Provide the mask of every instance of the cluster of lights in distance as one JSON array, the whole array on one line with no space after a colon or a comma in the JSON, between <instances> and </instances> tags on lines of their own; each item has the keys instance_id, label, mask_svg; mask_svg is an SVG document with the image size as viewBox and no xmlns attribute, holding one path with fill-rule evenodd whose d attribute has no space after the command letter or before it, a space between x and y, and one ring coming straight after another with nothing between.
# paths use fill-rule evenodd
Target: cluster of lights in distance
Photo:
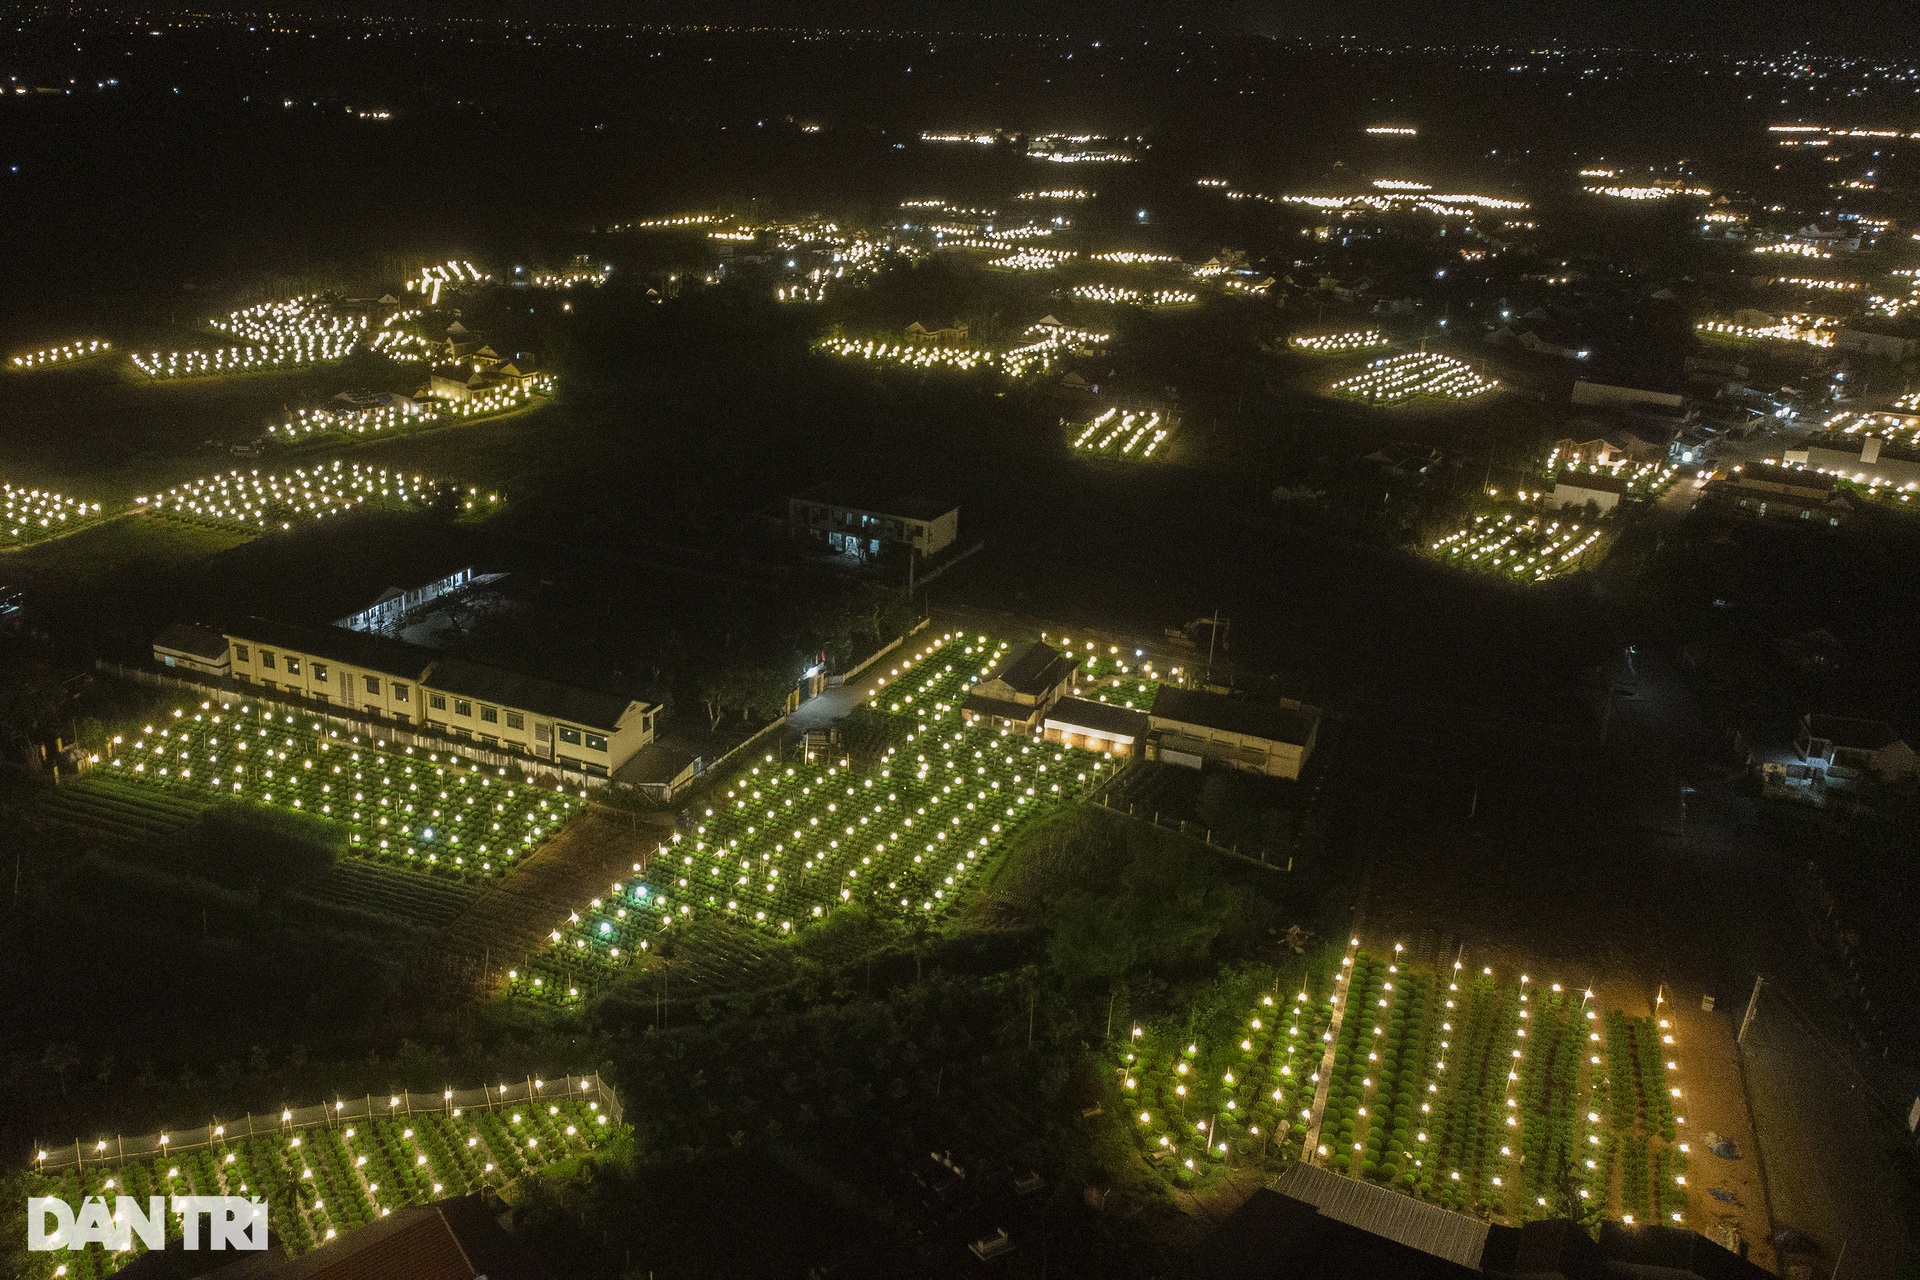
<instances>
[{"instance_id":1,"label":"cluster of lights in distance","mask_svg":"<svg viewBox=\"0 0 1920 1280\"><path fill-rule=\"evenodd\" d=\"M1831 468L1769 457L1763 460L1767 465L1810 474L1817 474L1852 483L1871 497L1890 495L1896 496L1903 502L1910 502L1916 492L1920 492L1920 481L1908 481L1903 484L1878 476L1869 477L1863 470L1848 471L1842 468ZM1736 465L1735 472L1743 469Z\"/></svg>"},{"instance_id":2,"label":"cluster of lights in distance","mask_svg":"<svg viewBox=\"0 0 1920 1280\"><path fill-rule=\"evenodd\" d=\"M1270 284L1261 280L1245 279L1235 276L1224 281L1223 286L1227 291L1265 297L1270 291Z\"/></svg>"},{"instance_id":3,"label":"cluster of lights in distance","mask_svg":"<svg viewBox=\"0 0 1920 1280\"><path fill-rule=\"evenodd\" d=\"M1115 408L1109 408L1084 425L1070 445L1077 452L1127 458L1150 459L1169 434L1158 412L1122 412Z\"/></svg>"},{"instance_id":4,"label":"cluster of lights in distance","mask_svg":"<svg viewBox=\"0 0 1920 1280\"><path fill-rule=\"evenodd\" d=\"M528 282L531 287L549 289L570 289L583 284L595 287L605 284L614 269L610 264L594 264L577 260L563 271L539 272L530 277Z\"/></svg>"},{"instance_id":5,"label":"cluster of lights in distance","mask_svg":"<svg viewBox=\"0 0 1920 1280\"><path fill-rule=\"evenodd\" d=\"M227 317L210 320L210 326L233 337L252 342L270 344L286 344L303 340L326 340L341 344L341 354L345 354L368 325L367 316L333 314L323 302L307 295L282 301L264 303L231 312Z\"/></svg>"},{"instance_id":6,"label":"cluster of lights in distance","mask_svg":"<svg viewBox=\"0 0 1920 1280\"><path fill-rule=\"evenodd\" d=\"M1475 516L1471 526L1447 535L1432 544L1429 550L1455 566L1505 574L1524 582L1539 582L1573 568L1580 557L1593 547L1601 535L1598 529L1585 529L1577 523L1507 512L1497 517Z\"/></svg>"},{"instance_id":7,"label":"cluster of lights in distance","mask_svg":"<svg viewBox=\"0 0 1920 1280\"><path fill-rule=\"evenodd\" d=\"M1417 128L1404 126L1370 126L1365 129L1366 134L1374 136L1417 136Z\"/></svg>"},{"instance_id":8,"label":"cluster of lights in distance","mask_svg":"<svg viewBox=\"0 0 1920 1280\"><path fill-rule=\"evenodd\" d=\"M1621 480L1629 492L1642 496L1652 496L1664 490L1673 480L1675 473L1672 467L1660 462L1632 462L1625 458L1606 464L1595 462L1571 462L1563 467L1559 466L1557 447L1549 456L1545 470L1555 480L1578 485L1582 475L1605 475Z\"/></svg>"},{"instance_id":9,"label":"cluster of lights in distance","mask_svg":"<svg viewBox=\"0 0 1920 1280\"><path fill-rule=\"evenodd\" d=\"M49 490L19 488L0 482L0 531L9 545L22 545L78 527L83 523L98 518L102 510L99 504L79 501Z\"/></svg>"},{"instance_id":10,"label":"cluster of lights in distance","mask_svg":"<svg viewBox=\"0 0 1920 1280\"><path fill-rule=\"evenodd\" d=\"M1111 340L1111 334L1063 325L1046 325L1036 323L1023 332L1024 344L1005 353L1002 362L1008 374L1017 377L1050 368L1054 357L1060 352L1103 344Z\"/></svg>"},{"instance_id":11,"label":"cluster of lights in distance","mask_svg":"<svg viewBox=\"0 0 1920 1280\"><path fill-rule=\"evenodd\" d=\"M1800 343L1821 348L1834 346L1833 328L1838 322L1826 317L1796 315L1781 318L1777 324L1762 326L1750 326L1727 321L1702 321L1696 323L1695 330L1700 334L1732 340L1761 340Z\"/></svg>"},{"instance_id":12,"label":"cluster of lights in distance","mask_svg":"<svg viewBox=\"0 0 1920 1280\"><path fill-rule=\"evenodd\" d=\"M700 213L639 220L609 226L607 230L614 233L639 230L666 229L706 225L719 220L719 215L711 213Z\"/></svg>"},{"instance_id":13,"label":"cluster of lights in distance","mask_svg":"<svg viewBox=\"0 0 1920 1280\"><path fill-rule=\"evenodd\" d=\"M1373 349L1387 345L1388 340L1382 332L1373 328L1351 330L1311 335L1295 335L1289 338L1289 346L1296 350L1324 354L1336 354Z\"/></svg>"},{"instance_id":14,"label":"cluster of lights in distance","mask_svg":"<svg viewBox=\"0 0 1920 1280\"><path fill-rule=\"evenodd\" d=\"M1076 286L1070 291L1074 297L1096 302L1157 307L1192 303L1198 301L1198 295L1190 291L1168 288L1157 289L1149 292L1126 287L1095 283Z\"/></svg>"},{"instance_id":15,"label":"cluster of lights in distance","mask_svg":"<svg viewBox=\"0 0 1920 1280\"><path fill-rule=\"evenodd\" d=\"M998 141L998 135L994 133L947 133L924 131L919 135L920 141L930 143L960 143L980 145L991 145Z\"/></svg>"},{"instance_id":16,"label":"cluster of lights in distance","mask_svg":"<svg viewBox=\"0 0 1920 1280\"><path fill-rule=\"evenodd\" d=\"M423 267L417 277L405 281L404 286L407 291L420 293L432 305L437 305L443 290L485 283L492 277L478 268L470 261L449 259L445 263Z\"/></svg>"},{"instance_id":17,"label":"cluster of lights in distance","mask_svg":"<svg viewBox=\"0 0 1920 1280\"><path fill-rule=\"evenodd\" d=\"M1348 196L1284 195L1278 198L1284 203L1297 204L1325 211L1352 211L1369 210L1381 212L1412 208L1444 217L1472 218L1480 211L1524 210L1530 208L1529 202L1474 194L1442 194L1407 191L1376 191Z\"/></svg>"},{"instance_id":18,"label":"cluster of lights in distance","mask_svg":"<svg viewBox=\"0 0 1920 1280\"><path fill-rule=\"evenodd\" d=\"M1023 192L1016 195L1014 199L1024 201L1082 201L1094 198L1094 192L1075 188L1056 188Z\"/></svg>"},{"instance_id":19,"label":"cluster of lights in distance","mask_svg":"<svg viewBox=\"0 0 1920 1280\"><path fill-rule=\"evenodd\" d=\"M430 507L447 487L446 483L375 466L338 461L279 474L236 470L192 481L153 496L134 499L140 509L172 517L200 521L251 532L291 528L294 521L349 513L367 504L398 509ZM460 496L465 510L497 505L497 495L482 496L471 487Z\"/></svg>"},{"instance_id":20,"label":"cluster of lights in distance","mask_svg":"<svg viewBox=\"0 0 1920 1280\"><path fill-rule=\"evenodd\" d=\"M20 372L59 363L82 359L109 351L112 345L104 339L87 339L11 357L8 366Z\"/></svg>"},{"instance_id":21,"label":"cluster of lights in distance","mask_svg":"<svg viewBox=\"0 0 1920 1280\"><path fill-rule=\"evenodd\" d=\"M1709 189L1659 186L1588 185L1583 189L1591 194L1631 201L1653 201L1664 200L1679 196L1703 197L1713 195Z\"/></svg>"},{"instance_id":22,"label":"cluster of lights in distance","mask_svg":"<svg viewBox=\"0 0 1920 1280\"><path fill-rule=\"evenodd\" d=\"M1099 144L1105 144L1110 140L1101 135L1040 135L1029 138L1026 153L1028 158L1057 163L1129 163L1137 157L1129 151Z\"/></svg>"},{"instance_id":23,"label":"cluster of lights in distance","mask_svg":"<svg viewBox=\"0 0 1920 1280\"><path fill-rule=\"evenodd\" d=\"M1392 179L1375 179L1371 185L1378 189L1392 191L1419 192L1432 191L1431 185L1412 180Z\"/></svg>"},{"instance_id":24,"label":"cluster of lights in distance","mask_svg":"<svg viewBox=\"0 0 1920 1280\"><path fill-rule=\"evenodd\" d=\"M1039 271L1055 269L1064 261L1073 256L1072 252L1032 248L1021 248L1013 253L988 261L988 266L1005 270L1022 271Z\"/></svg>"},{"instance_id":25,"label":"cluster of lights in distance","mask_svg":"<svg viewBox=\"0 0 1920 1280\"><path fill-rule=\"evenodd\" d=\"M348 434L376 434L406 426L413 419L428 415L431 411L429 406L410 400L399 406L391 404L344 410L334 410L325 408L297 409L292 420L268 426L268 436L273 439L298 440L317 434L343 433Z\"/></svg>"},{"instance_id":26,"label":"cluster of lights in distance","mask_svg":"<svg viewBox=\"0 0 1920 1280\"><path fill-rule=\"evenodd\" d=\"M1465 361L1436 353L1408 353L1371 361L1362 372L1332 383L1331 392L1380 404L1398 403L1418 396L1435 396L1457 400L1465 400L1494 390L1499 382L1476 373Z\"/></svg>"},{"instance_id":27,"label":"cluster of lights in distance","mask_svg":"<svg viewBox=\"0 0 1920 1280\"><path fill-rule=\"evenodd\" d=\"M909 367L967 370L995 365L999 357L988 350L932 346L846 338L828 338L819 342L818 349L830 355Z\"/></svg>"},{"instance_id":28,"label":"cluster of lights in distance","mask_svg":"<svg viewBox=\"0 0 1920 1280\"><path fill-rule=\"evenodd\" d=\"M1830 259L1832 254L1816 245L1798 241L1780 241L1753 247L1752 251L1757 254L1798 256L1815 259Z\"/></svg>"},{"instance_id":29,"label":"cluster of lights in distance","mask_svg":"<svg viewBox=\"0 0 1920 1280\"><path fill-rule=\"evenodd\" d=\"M1835 291L1852 291L1862 288L1860 282L1829 278L1797 277L1776 277L1772 283L1808 290Z\"/></svg>"},{"instance_id":30,"label":"cluster of lights in distance","mask_svg":"<svg viewBox=\"0 0 1920 1280\"><path fill-rule=\"evenodd\" d=\"M1180 259L1176 256L1136 251L1111 251L1089 255L1091 261L1131 266L1148 266L1179 263Z\"/></svg>"},{"instance_id":31,"label":"cluster of lights in distance","mask_svg":"<svg viewBox=\"0 0 1920 1280\"><path fill-rule=\"evenodd\" d=\"M247 372L285 366L300 366L340 359L350 352L357 339L305 338L284 344L136 354L130 356L131 362L152 380Z\"/></svg>"},{"instance_id":32,"label":"cluster of lights in distance","mask_svg":"<svg viewBox=\"0 0 1920 1280\"><path fill-rule=\"evenodd\" d=\"M1829 419L1823 426L1824 431L1858 439L1865 436L1876 436L1911 449L1920 449L1920 417L1912 416L1920 410L1920 404L1912 403L1920 397L1910 396L1893 407L1907 411L1898 413L1842 412Z\"/></svg>"}]
</instances>

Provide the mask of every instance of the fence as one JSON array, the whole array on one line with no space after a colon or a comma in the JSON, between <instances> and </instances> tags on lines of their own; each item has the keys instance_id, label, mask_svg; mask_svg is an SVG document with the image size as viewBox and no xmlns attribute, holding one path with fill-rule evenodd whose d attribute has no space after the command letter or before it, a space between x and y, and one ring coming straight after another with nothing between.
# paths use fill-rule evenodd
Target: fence
<instances>
[{"instance_id":1,"label":"fence","mask_svg":"<svg viewBox=\"0 0 1920 1280\"><path fill-rule=\"evenodd\" d=\"M907 632L893 640L848 670L828 677L828 685L841 686L859 676L913 636L926 629L931 623L930 617L922 617Z\"/></svg>"},{"instance_id":2,"label":"fence","mask_svg":"<svg viewBox=\"0 0 1920 1280\"><path fill-rule=\"evenodd\" d=\"M183 689L201 698L212 697L281 706L328 724L341 733L373 737L380 748L425 750L458 755L476 764L497 768L512 768L533 774L552 773L571 789L627 789L625 784L585 772L562 761L510 751L495 750L472 740L372 719L335 704L321 704L225 678L212 677L203 679L158 673L100 660L94 666L104 674L156 687Z\"/></svg>"},{"instance_id":3,"label":"fence","mask_svg":"<svg viewBox=\"0 0 1920 1280\"><path fill-rule=\"evenodd\" d=\"M407 1092L322 1103L256 1116L250 1113L234 1121L213 1120L192 1130L159 1132L132 1138L118 1137L53 1149L36 1149L34 1167L44 1172L95 1165L116 1165L165 1153L188 1151L263 1134L281 1134L311 1127L431 1113L458 1115L467 1110L491 1109L536 1098L579 1098L599 1102L616 1125L625 1122L616 1092L595 1075L567 1076L556 1082L530 1076L521 1081L427 1094Z\"/></svg>"}]
</instances>

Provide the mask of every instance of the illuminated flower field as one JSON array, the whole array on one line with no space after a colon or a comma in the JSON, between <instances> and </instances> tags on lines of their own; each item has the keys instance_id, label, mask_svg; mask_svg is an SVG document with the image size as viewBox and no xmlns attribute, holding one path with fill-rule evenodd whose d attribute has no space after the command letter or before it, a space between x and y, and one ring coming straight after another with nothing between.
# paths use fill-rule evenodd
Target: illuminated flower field
<instances>
[{"instance_id":1,"label":"illuminated flower field","mask_svg":"<svg viewBox=\"0 0 1920 1280\"><path fill-rule=\"evenodd\" d=\"M297 1257L403 1208L504 1186L537 1169L598 1150L625 1128L613 1120L598 1083L589 1077L575 1085L557 1081L433 1094L428 1110L420 1097L355 1099L349 1104L304 1107L270 1128L263 1116L201 1130L193 1143L184 1135L144 1158L117 1158L118 1141L104 1138L98 1150L82 1147L82 1164L28 1175L32 1194L57 1197L77 1209L88 1198L130 1196L144 1208L150 1196L196 1195L259 1198L266 1203L273 1235ZM146 1251L136 1234L126 1252L110 1253L101 1248L33 1254L32 1280L84 1280L111 1275ZM180 1239L180 1217L169 1213L165 1229L170 1240Z\"/></svg>"},{"instance_id":2,"label":"illuminated flower field","mask_svg":"<svg viewBox=\"0 0 1920 1280\"><path fill-rule=\"evenodd\" d=\"M1171 432L1157 412L1122 412L1116 408L1110 408L1086 423L1077 425L1070 446L1076 454L1149 461Z\"/></svg>"},{"instance_id":3,"label":"illuminated flower field","mask_svg":"<svg viewBox=\"0 0 1920 1280\"><path fill-rule=\"evenodd\" d=\"M86 359L93 356L105 354L111 350L111 343L103 339L84 339L10 357L8 367L17 371L27 371Z\"/></svg>"},{"instance_id":4,"label":"illuminated flower field","mask_svg":"<svg viewBox=\"0 0 1920 1280\"><path fill-rule=\"evenodd\" d=\"M25 545L71 531L101 518L102 510L99 503L90 504L48 490L18 488L0 482L0 547Z\"/></svg>"},{"instance_id":5,"label":"illuminated flower field","mask_svg":"<svg viewBox=\"0 0 1920 1280\"><path fill-rule=\"evenodd\" d=\"M1578 568L1582 556L1592 549L1602 536L1600 530L1574 522L1508 512L1498 516L1475 516L1470 526L1440 538L1428 550L1453 567L1504 575L1524 583L1537 583Z\"/></svg>"},{"instance_id":6,"label":"illuminated flower field","mask_svg":"<svg viewBox=\"0 0 1920 1280\"><path fill-rule=\"evenodd\" d=\"M1299 1155L1308 1124L1332 1006L1323 981L1298 988L1246 996L1233 1012L1231 1024L1214 1034L1193 1032L1185 1021L1134 1026L1112 1069L1130 1127L1135 1131L1144 1155L1160 1174L1179 1186L1191 1185L1234 1164L1279 1162ZM1219 1018L1207 1018L1210 1028L1219 1025Z\"/></svg>"},{"instance_id":7,"label":"illuminated flower field","mask_svg":"<svg viewBox=\"0 0 1920 1280\"><path fill-rule=\"evenodd\" d=\"M1464 361L1436 353L1416 352L1374 360L1361 372L1333 383L1329 389L1332 393L1376 404L1397 404L1419 397L1465 400L1490 392L1498 386L1497 380L1482 376Z\"/></svg>"},{"instance_id":8,"label":"illuminated flower field","mask_svg":"<svg viewBox=\"0 0 1920 1280\"><path fill-rule=\"evenodd\" d=\"M412 510L429 508L450 491L467 511L486 511L498 506L498 494L483 494L473 487L460 491L449 482L374 466L338 461L284 472L234 471L195 480L150 497L135 498L139 508L166 517L250 532L292 528L294 523L342 515L369 505L375 509Z\"/></svg>"},{"instance_id":9,"label":"illuminated flower field","mask_svg":"<svg viewBox=\"0 0 1920 1280\"><path fill-rule=\"evenodd\" d=\"M1594 991L1456 962L1447 971L1403 963L1399 946L1378 956L1358 947L1344 957L1332 1004L1345 1007L1331 1041L1327 1096L1310 1159L1345 1175L1360 1177L1459 1211L1520 1221L1585 1213L1673 1225L1687 1221L1687 1155L1673 1024L1657 999L1653 1018L1602 1008Z\"/></svg>"},{"instance_id":10,"label":"illuminated flower field","mask_svg":"<svg viewBox=\"0 0 1920 1280\"><path fill-rule=\"evenodd\" d=\"M1369 327L1350 330L1293 336L1288 339L1289 347L1297 351L1316 354L1338 354L1375 349L1388 345L1388 340L1380 330Z\"/></svg>"},{"instance_id":11,"label":"illuminated flower field","mask_svg":"<svg viewBox=\"0 0 1920 1280\"><path fill-rule=\"evenodd\" d=\"M959 706L969 689L1008 652L1005 642L951 634L934 640L893 668L869 706L907 731L874 767L862 769L835 762L783 766L767 759L736 774L689 834L664 847L641 878L621 884L552 931L546 952L512 977L518 993L566 1002L580 997L646 950L658 931L693 919L723 918L785 937L843 903L857 902L884 913L920 918L943 915L959 902L968 884L1024 823L1090 791L1115 768L1104 756L961 723Z\"/></svg>"},{"instance_id":12,"label":"illuminated flower field","mask_svg":"<svg viewBox=\"0 0 1920 1280\"><path fill-rule=\"evenodd\" d=\"M559 829L578 805L564 793L535 788L499 769L488 771L452 754L384 750L372 736L348 736L269 705L204 703L145 725L128 745L98 766L115 777L185 793L196 799L242 801L294 811L345 825L349 850L356 855L395 865L486 880L501 875Z\"/></svg>"}]
</instances>

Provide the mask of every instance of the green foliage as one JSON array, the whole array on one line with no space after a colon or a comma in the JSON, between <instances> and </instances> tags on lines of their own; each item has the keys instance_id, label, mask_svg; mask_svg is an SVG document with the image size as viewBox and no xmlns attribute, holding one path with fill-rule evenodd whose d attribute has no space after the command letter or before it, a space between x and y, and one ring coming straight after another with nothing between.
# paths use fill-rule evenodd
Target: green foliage
<instances>
[{"instance_id":1,"label":"green foliage","mask_svg":"<svg viewBox=\"0 0 1920 1280\"><path fill-rule=\"evenodd\" d=\"M334 824L296 814L230 802L206 811L196 821L165 839L165 852L177 856L181 865L215 883L232 889L253 890L269 897L314 880L326 873L345 846L344 833Z\"/></svg>"}]
</instances>

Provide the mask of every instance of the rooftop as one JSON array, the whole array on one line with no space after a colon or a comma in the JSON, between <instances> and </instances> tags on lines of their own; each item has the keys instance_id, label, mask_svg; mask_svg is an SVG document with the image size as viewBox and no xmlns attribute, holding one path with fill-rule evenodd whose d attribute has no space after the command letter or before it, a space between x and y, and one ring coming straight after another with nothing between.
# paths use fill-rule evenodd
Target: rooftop
<instances>
[{"instance_id":1,"label":"rooftop","mask_svg":"<svg viewBox=\"0 0 1920 1280\"><path fill-rule=\"evenodd\" d=\"M1079 665L1079 659L1062 653L1043 642L1036 641L1021 650L1017 650L999 670L988 676L988 680L1000 680L1018 693L1041 696L1059 684Z\"/></svg>"},{"instance_id":2,"label":"rooftop","mask_svg":"<svg viewBox=\"0 0 1920 1280\"><path fill-rule=\"evenodd\" d=\"M437 690L527 711L561 721L612 732L633 703L646 701L626 694L580 687L460 658L435 658L422 680Z\"/></svg>"},{"instance_id":3,"label":"rooftop","mask_svg":"<svg viewBox=\"0 0 1920 1280\"><path fill-rule=\"evenodd\" d=\"M403 675L418 680L437 656L433 650L375 634L330 626L310 627L251 616L226 629L225 636L264 647L290 649L307 655L393 675Z\"/></svg>"},{"instance_id":4,"label":"rooftop","mask_svg":"<svg viewBox=\"0 0 1920 1280\"><path fill-rule=\"evenodd\" d=\"M795 496L799 501L825 504L866 513L927 521L935 520L958 509L958 503L946 502L922 494L899 492L835 482L816 486Z\"/></svg>"},{"instance_id":5,"label":"rooftop","mask_svg":"<svg viewBox=\"0 0 1920 1280\"><path fill-rule=\"evenodd\" d=\"M1105 703L1069 697L1057 701L1047 714L1045 722L1048 726L1057 725L1067 728L1089 730L1110 737L1137 740L1145 736L1149 726L1147 713Z\"/></svg>"},{"instance_id":6,"label":"rooftop","mask_svg":"<svg viewBox=\"0 0 1920 1280\"><path fill-rule=\"evenodd\" d=\"M1158 690L1151 712L1153 720L1188 724L1275 742L1305 745L1317 725L1320 714L1319 709L1300 704L1290 706L1253 703L1237 697L1194 690L1186 690L1163 685Z\"/></svg>"},{"instance_id":7,"label":"rooftop","mask_svg":"<svg viewBox=\"0 0 1920 1280\"><path fill-rule=\"evenodd\" d=\"M155 639L154 647L215 661L226 656L229 642L221 632L190 623L175 623L164 629Z\"/></svg>"}]
</instances>

